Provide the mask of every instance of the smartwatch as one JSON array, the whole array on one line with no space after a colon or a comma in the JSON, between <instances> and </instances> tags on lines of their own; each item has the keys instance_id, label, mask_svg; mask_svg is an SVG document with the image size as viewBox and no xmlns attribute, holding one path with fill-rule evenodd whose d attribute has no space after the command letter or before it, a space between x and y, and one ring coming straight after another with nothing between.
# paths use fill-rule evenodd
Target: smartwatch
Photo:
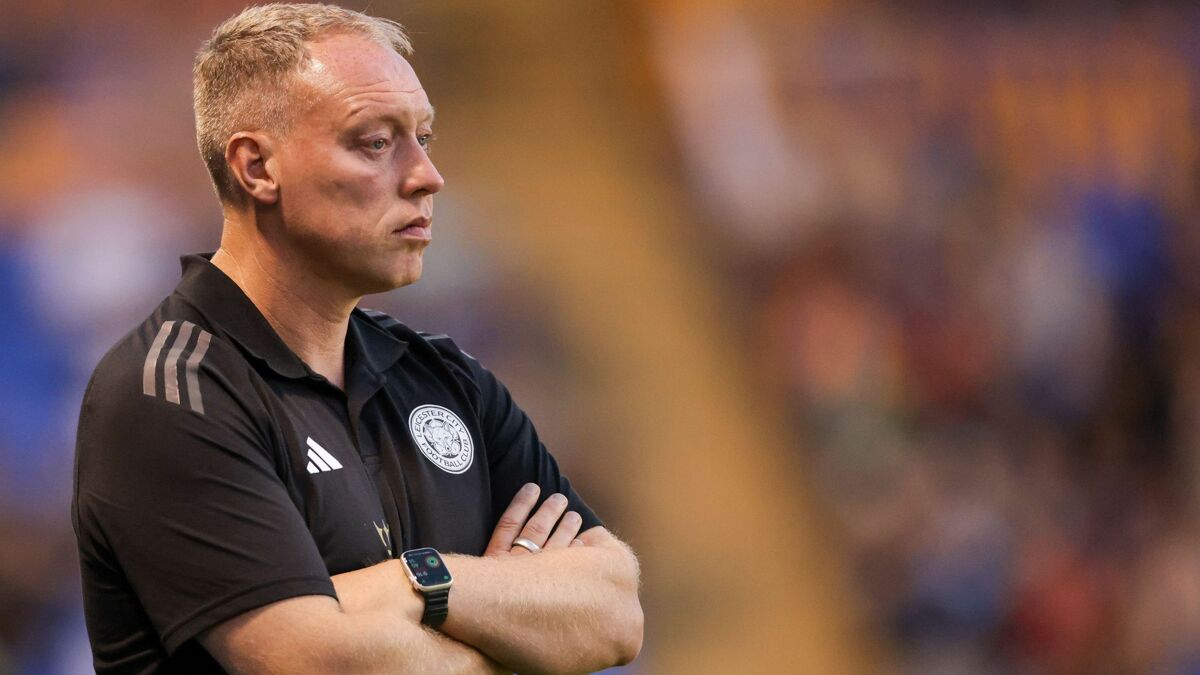
<instances>
[{"instance_id":1,"label":"smartwatch","mask_svg":"<svg viewBox=\"0 0 1200 675\"><path fill-rule=\"evenodd\" d=\"M402 552L401 557L405 570L413 586L425 598L425 607L421 622L435 628L443 624L448 612L448 598L452 582L451 574L445 565L438 551L432 548L427 547Z\"/></svg>"}]
</instances>

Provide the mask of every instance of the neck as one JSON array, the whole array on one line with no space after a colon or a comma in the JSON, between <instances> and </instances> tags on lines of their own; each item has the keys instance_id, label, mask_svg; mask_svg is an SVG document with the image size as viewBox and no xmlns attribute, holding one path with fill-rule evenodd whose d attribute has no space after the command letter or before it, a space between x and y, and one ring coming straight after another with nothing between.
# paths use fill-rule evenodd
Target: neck
<instances>
[{"instance_id":1,"label":"neck","mask_svg":"<svg viewBox=\"0 0 1200 675\"><path fill-rule=\"evenodd\" d=\"M230 222L227 216L220 247L211 261L238 285L263 315L289 348L312 369L340 388L344 388L344 355L349 316L359 300L344 289L335 288L310 271L301 261L272 246L257 233L257 229Z\"/></svg>"}]
</instances>

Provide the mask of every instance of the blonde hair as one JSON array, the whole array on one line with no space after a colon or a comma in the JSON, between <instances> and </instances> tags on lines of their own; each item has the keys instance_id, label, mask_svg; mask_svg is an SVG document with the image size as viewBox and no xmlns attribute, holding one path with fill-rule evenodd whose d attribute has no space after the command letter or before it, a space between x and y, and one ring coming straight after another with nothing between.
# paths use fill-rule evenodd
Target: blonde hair
<instances>
[{"instance_id":1,"label":"blonde hair","mask_svg":"<svg viewBox=\"0 0 1200 675\"><path fill-rule=\"evenodd\" d=\"M225 147L230 137L237 131L267 129L280 133L287 129L297 106L305 104L294 87L296 77L311 60L307 44L321 37L338 34L360 35L372 39L402 55L411 54L411 44L402 26L392 20L374 17L333 5L275 3L249 7L220 24L198 52L193 69L193 98L198 146L220 200L234 204L242 203L243 195L225 160Z\"/></svg>"}]
</instances>

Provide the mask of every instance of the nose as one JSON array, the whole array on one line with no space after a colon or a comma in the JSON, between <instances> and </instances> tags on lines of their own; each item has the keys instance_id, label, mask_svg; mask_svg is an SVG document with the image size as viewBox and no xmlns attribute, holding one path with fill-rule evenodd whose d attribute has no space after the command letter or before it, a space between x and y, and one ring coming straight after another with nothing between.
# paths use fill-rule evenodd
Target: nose
<instances>
[{"instance_id":1,"label":"nose","mask_svg":"<svg viewBox=\"0 0 1200 675\"><path fill-rule=\"evenodd\" d=\"M402 195L406 197L417 197L437 193L444 185L445 181L433 163L428 152L414 140L405 160L407 167L402 181L401 188Z\"/></svg>"}]
</instances>

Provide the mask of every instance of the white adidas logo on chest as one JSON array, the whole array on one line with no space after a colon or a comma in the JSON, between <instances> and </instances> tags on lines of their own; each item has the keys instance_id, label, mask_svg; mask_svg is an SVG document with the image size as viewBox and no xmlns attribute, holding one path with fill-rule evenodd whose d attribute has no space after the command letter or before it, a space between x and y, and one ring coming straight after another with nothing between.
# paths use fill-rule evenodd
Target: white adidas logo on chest
<instances>
[{"instance_id":1,"label":"white adidas logo on chest","mask_svg":"<svg viewBox=\"0 0 1200 675\"><path fill-rule=\"evenodd\" d=\"M307 470L309 474L314 474L339 470L343 468L342 464L330 453L318 443L309 436L307 442L308 451L307 456L309 460L307 464Z\"/></svg>"}]
</instances>

